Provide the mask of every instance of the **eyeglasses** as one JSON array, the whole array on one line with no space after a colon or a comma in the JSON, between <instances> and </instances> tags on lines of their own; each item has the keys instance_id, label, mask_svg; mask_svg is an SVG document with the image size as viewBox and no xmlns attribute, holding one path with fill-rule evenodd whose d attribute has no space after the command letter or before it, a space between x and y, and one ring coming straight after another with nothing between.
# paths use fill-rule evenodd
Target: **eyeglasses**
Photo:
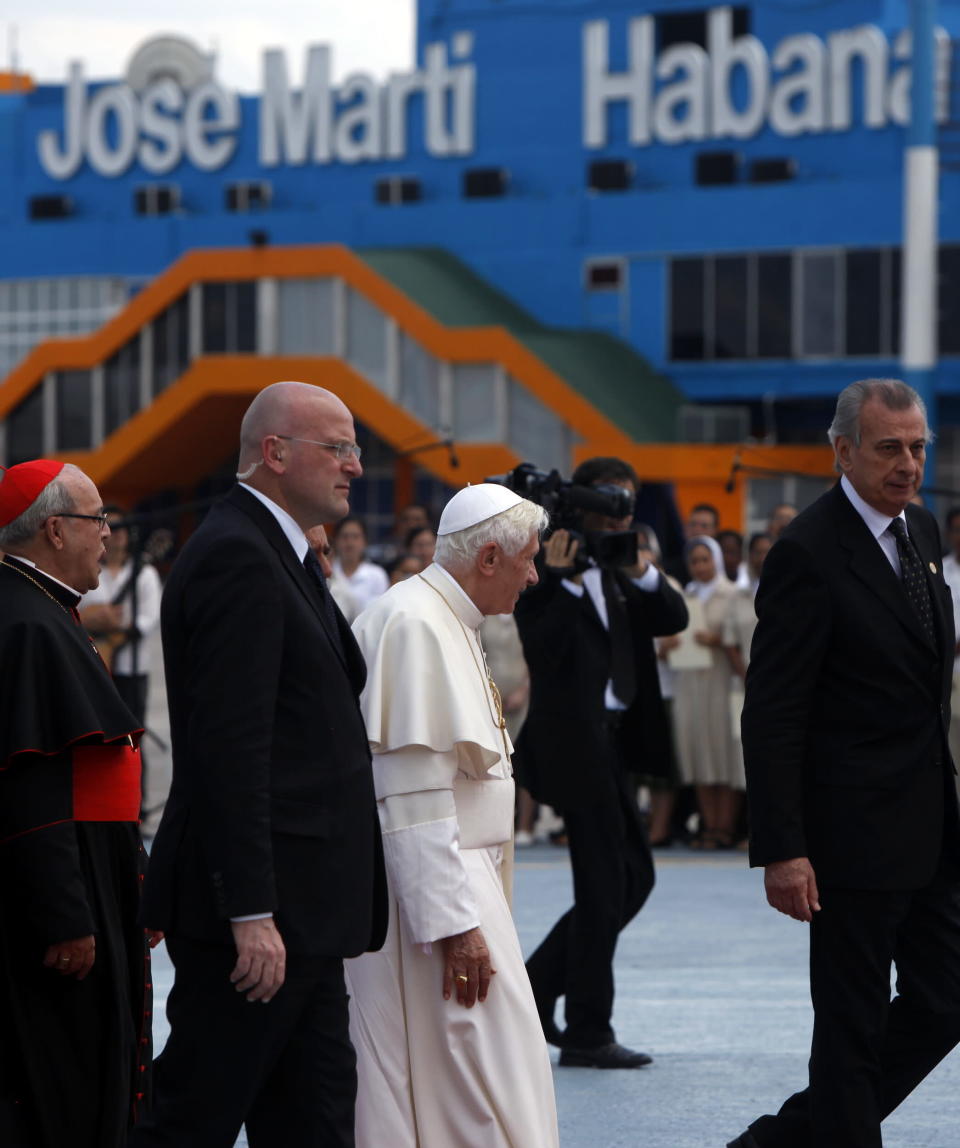
<instances>
[{"instance_id":1,"label":"eyeglasses","mask_svg":"<svg viewBox=\"0 0 960 1148\"><path fill-rule=\"evenodd\" d=\"M286 435L276 434L274 437L288 441L302 442L320 446L332 450L339 461L351 456L357 460L361 457L362 450L360 446L354 443L345 442L335 443L329 443Z\"/></svg>"},{"instance_id":2,"label":"eyeglasses","mask_svg":"<svg viewBox=\"0 0 960 1148\"><path fill-rule=\"evenodd\" d=\"M106 513L95 515L68 513L61 513L55 517L64 517L94 521L98 523L98 528L102 531L108 524L108 516Z\"/></svg>"}]
</instances>

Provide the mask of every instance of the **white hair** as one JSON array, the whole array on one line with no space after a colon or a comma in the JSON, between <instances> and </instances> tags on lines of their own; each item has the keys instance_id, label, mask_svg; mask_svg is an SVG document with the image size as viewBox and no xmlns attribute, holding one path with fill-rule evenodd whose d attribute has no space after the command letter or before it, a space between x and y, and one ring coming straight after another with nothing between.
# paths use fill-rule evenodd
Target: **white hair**
<instances>
[{"instance_id":1,"label":"white hair","mask_svg":"<svg viewBox=\"0 0 960 1148\"><path fill-rule=\"evenodd\" d=\"M872 398L878 399L889 411L904 411L916 407L924 418L924 440L929 443L933 437L929 429L925 403L917 391L901 380L871 378L850 383L838 396L834 418L827 432L830 443L835 446L839 437L849 437L859 448L861 441L860 415L863 405Z\"/></svg>"},{"instance_id":2,"label":"white hair","mask_svg":"<svg viewBox=\"0 0 960 1148\"><path fill-rule=\"evenodd\" d=\"M30 506L17 517L0 529L0 551L5 551L31 541L49 517L72 512L76 502L63 481L67 477L84 474L79 468L72 464L65 464L59 474L44 487Z\"/></svg>"},{"instance_id":3,"label":"white hair","mask_svg":"<svg viewBox=\"0 0 960 1148\"><path fill-rule=\"evenodd\" d=\"M437 538L434 561L448 570L460 569L471 564L481 549L490 542L494 542L507 554L513 556L523 550L533 537L540 534L548 524L549 516L543 508L527 500L523 500L513 506L475 525L450 534L442 535Z\"/></svg>"}]
</instances>

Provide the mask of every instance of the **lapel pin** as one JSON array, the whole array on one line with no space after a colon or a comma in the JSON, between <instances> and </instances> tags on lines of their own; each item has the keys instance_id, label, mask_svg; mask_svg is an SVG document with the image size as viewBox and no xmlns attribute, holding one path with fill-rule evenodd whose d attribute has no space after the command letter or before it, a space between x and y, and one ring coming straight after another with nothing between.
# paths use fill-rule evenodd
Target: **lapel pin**
<instances>
[{"instance_id":1,"label":"lapel pin","mask_svg":"<svg viewBox=\"0 0 960 1148\"><path fill-rule=\"evenodd\" d=\"M937 572L937 565L933 562L929 562L929 568L931 572L934 576Z\"/></svg>"}]
</instances>

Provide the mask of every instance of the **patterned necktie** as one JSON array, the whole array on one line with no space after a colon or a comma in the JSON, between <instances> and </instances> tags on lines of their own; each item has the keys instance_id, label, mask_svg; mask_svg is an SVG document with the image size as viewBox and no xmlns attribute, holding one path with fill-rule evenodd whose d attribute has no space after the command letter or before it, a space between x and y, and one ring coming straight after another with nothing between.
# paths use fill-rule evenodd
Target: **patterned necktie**
<instances>
[{"instance_id":1,"label":"patterned necktie","mask_svg":"<svg viewBox=\"0 0 960 1148\"><path fill-rule=\"evenodd\" d=\"M336 609L325 575L313 550L308 548L303 564L308 573L318 588L323 615L326 622L329 635L342 659L345 657L340 635Z\"/></svg>"},{"instance_id":2,"label":"patterned necktie","mask_svg":"<svg viewBox=\"0 0 960 1148\"><path fill-rule=\"evenodd\" d=\"M629 619L620 588L612 571L604 568L601 573L601 584L607 609L611 651L611 680L614 694L624 706L629 707L636 696L636 678L632 638Z\"/></svg>"},{"instance_id":3,"label":"patterned necktie","mask_svg":"<svg viewBox=\"0 0 960 1148\"><path fill-rule=\"evenodd\" d=\"M914 545L907 534L903 520L898 517L891 522L888 529L895 537L901 568L902 585L923 626L925 632L932 644L936 646L931 597L923 565Z\"/></svg>"}]
</instances>

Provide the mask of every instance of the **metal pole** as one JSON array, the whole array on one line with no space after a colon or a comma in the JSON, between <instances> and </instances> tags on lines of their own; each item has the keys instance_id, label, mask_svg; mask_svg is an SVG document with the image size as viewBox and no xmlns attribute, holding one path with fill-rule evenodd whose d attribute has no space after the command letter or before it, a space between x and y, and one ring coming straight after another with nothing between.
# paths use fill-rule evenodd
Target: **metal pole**
<instances>
[{"instance_id":1,"label":"metal pole","mask_svg":"<svg viewBox=\"0 0 960 1148\"><path fill-rule=\"evenodd\" d=\"M935 130L935 73L934 46L935 0L911 0L912 58L911 113L904 158L904 195L901 359L905 381L916 389L925 402L932 431L937 427L936 369L937 349L937 253L938 153ZM927 457L926 476L935 485L935 454L930 446Z\"/></svg>"}]
</instances>

